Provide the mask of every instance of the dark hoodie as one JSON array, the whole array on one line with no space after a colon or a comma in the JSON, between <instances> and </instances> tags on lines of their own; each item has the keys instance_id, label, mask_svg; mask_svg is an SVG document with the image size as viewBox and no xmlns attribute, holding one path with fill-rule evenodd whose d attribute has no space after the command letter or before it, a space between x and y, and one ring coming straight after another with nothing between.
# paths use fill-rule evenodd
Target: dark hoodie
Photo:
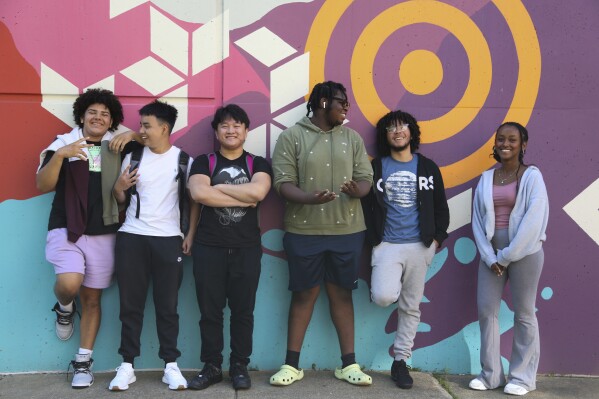
<instances>
[{"instance_id":1,"label":"dark hoodie","mask_svg":"<svg viewBox=\"0 0 599 399\"><path fill-rule=\"evenodd\" d=\"M450 216L442 176L438 167L433 161L418 153L417 178L417 201L419 216L420 239L428 248L435 239L440 245L448 237L447 230L449 224ZM374 172L374 183L368 195L361 200L367 228L367 242L373 246L378 245L382 240L386 217L387 208L384 202L384 190L382 186L382 161L380 157L372 160L371 164Z\"/></svg>"}]
</instances>

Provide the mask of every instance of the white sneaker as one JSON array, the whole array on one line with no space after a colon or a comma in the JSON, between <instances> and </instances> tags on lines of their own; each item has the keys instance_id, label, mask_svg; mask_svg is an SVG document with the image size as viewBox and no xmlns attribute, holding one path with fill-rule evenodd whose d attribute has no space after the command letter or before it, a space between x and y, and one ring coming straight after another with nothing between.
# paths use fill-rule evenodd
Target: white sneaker
<instances>
[{"instance_id":1,"label":"white sneaker","mask_svg":"<svg viewBox=\"0 0 599 399\"><path fill-rule=\"evenodd\" d=\"M523 387L520 386L512 383L508 383L504 388L504 393L519 396L526 395L529 391Z\"/></svg>"},{"instance_id":2,"label":"white sneaker","mask_svg":"<svg viewBox=\"0 0 599 399\"><path fill-rule=\"evenodd\" d=\"M93 360L90 354L75 354L75 360L71 361L70 366L72 366L74 371L73 370L72 388L77 389L81 389L89 387L93 384L94 378L91 369L93 364Z\"/></svg>"},{"instance_id":3,"label":"white sneaker","mask_svg":"<svg viewBox=\"0 0 599 399\"><path fill-rule=\"evenodd\" d=\"M471 380L469 384L469 388L474 390L483 391L488 389L480 379L476 378L475 378Z\"/></svg>"},{"instance_id":4,"label":"white sneaker","mask_svg":"<svg viewBox=\"0 0 599 399\"><path fill-rule=\"evenodd\" d=\"M114 391L123 391L128 389L130 384L134 383L136 380L133 367L132 367L131 363L127 363L123 362L116 370L117 372L116 376L113 378L109 385L109 390Z\"/></svg>"},{"instance_id":5,"label":"white sneaker","mask_svg":"<svg viewBox=\"0 0 599 399\"><path fill-rule=\"evenodd\" d=\"M183 377L179 368L178 367L176 362L167 363L162 380L163 383L168 384L169 389L174 390L182 390L187 389L187 380Z\"/></svg>"}]
</instances>

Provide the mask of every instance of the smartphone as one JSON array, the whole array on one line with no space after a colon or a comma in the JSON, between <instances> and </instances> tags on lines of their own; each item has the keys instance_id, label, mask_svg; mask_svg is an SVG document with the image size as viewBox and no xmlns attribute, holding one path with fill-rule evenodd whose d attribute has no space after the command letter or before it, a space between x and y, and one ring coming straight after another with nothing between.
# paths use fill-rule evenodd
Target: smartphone
<instances>
[{"instance_id":1,"label":"smartphone","mask_svg":"<svg viewBox=\"0 0 599 399\"><path fill-rule=\"evenodd\" d=\"M132 160L130 163L129 173L131 173L137 170L140 162L136 160Z\"/></svg>"}]
</instances>

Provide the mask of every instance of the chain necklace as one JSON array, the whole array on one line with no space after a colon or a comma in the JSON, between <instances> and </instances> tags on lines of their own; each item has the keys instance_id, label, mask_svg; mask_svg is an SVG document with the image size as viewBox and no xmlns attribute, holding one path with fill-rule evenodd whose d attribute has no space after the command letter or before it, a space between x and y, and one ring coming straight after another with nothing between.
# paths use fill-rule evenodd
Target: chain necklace
<instances>
[{"instance_id":1,"label":"chain necklace","mask_svg":"<svg viewBox=\"0 0 599 399\"><path fill-rule=\"evenodd\" d=\"M516 168L513 172L506 176L502 175L501 169L502 168L498 169L498 177L501 185L502 184L503 184L516 174L517 174L520 168L520 164L519 164L517 170Z\"/></svg>"}]
</instances>

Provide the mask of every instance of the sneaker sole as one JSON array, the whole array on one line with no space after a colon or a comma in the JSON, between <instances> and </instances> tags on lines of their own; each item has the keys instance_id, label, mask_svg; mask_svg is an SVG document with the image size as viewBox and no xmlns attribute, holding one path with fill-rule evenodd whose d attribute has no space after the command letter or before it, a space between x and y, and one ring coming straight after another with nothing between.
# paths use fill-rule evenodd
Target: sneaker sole
<instances>
[{"instance_id":1,"label":"sneaker sole","mask_svg":"<svg viewBox=\"0 0 599 399\"><path fill-rule=\"evenodd\" d=\"M125 387L114 386L107 388L111 391L124 391L129 389L129 385L134 383L135 381L136 383L136 377L134 376L129 382L129 384Z\"/></svg>"},{"instance_id":2,"label":"sneaker sole","mask_svg":"<svg viewBox=\"0 0 599 399\"><path fill-rule=\"evenodd\" d=\"M169 385L168 388L171 390L185 390L188 388L184 385L179 385L179 386L174 388Z\"/></svg>"},{"instance_id":3,"label":"sneaker sole","mask_svg":"<svg viewBox=\"0 0 599 399\"><path fill-rule=\"evenodd\" d=\"M396 386L401 389L411 389L413 386L413 382L411 383L404 383L402 384L397 381L394 382L396 382Z\"/></svg>"},{"instance_id":4,"label":"sneaker sole","mask_svg":"<svg viewBox=\"0 0 599 399\"><path fill-rule=\"evenodd\" d=\"M189 383L188 384L187 389L198 390L203 390L215 384L219 383L223 381L223 377L221 375L221 377L211 382L210 382L204 386L202 386L198 384L193 384L193 382Z\"/></svg>"},{"instance_id":5,"label":"sneaker sole","mask_svg":"<svg viewBox=\"0 0 599 399\"><path fill-rule=\"evenodd\" d=\"M92 386L93 385L93 381L88 385L72 385L72 388L75 389L84 389Z\"/></svg>"},{"instance_id":6,"label":"sneaker sole","mask_svg":"<svg viewBox=\"0 0 599 399\"><path fill-rule=\"evenodd\" d=\"M183 390L187 389L187 385L179 385L175 387L171 386L168 382L169 381L165 381L165 379L163 376L162 382L166 384L168 384L168 388L171 390Z\"/></svg>"},{"instance_id":7,"label":"sneaker sole","mask_svg":"<svg viewBox=\"0 0 599 399\"><path fill-rule=\"evenodd\" d=\"M236 390L246 390L251 388L251 382L247 384L232 384L233 388Z\"/></svg>"}]
</instances>

